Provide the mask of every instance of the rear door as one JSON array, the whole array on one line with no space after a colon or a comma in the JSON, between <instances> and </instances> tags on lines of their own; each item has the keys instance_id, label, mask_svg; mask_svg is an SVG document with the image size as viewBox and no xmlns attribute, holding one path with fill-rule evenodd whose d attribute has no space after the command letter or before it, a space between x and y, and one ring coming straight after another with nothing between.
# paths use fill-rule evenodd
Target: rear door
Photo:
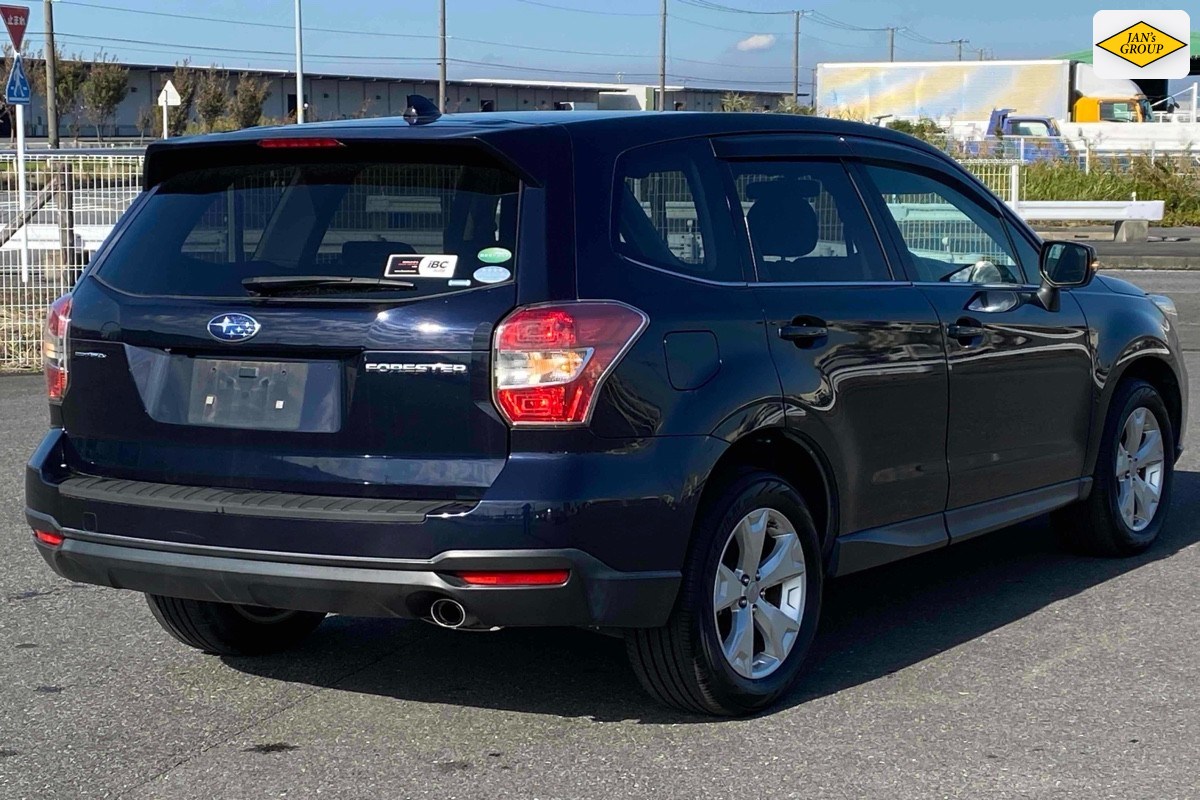
<instances>
[{"instance_id":1,"label":"rear door","mask_svg":"<svg viewBox=\"0 0 1200 800\"><path fill-rule=\"evenodd\" d=\"M986 529L995 517L986 506L978 514L953 510L1057 485L1070 497L1083 470L1092 406L1092 358L1085 316L1070 292L1062 292L1060 307L1049 311L1034 299L1037 287L1037 249L1006 222L1006 213L967 178L924 158L898 159L899 148L877 148L881 158L866 160L862 169L907 271L936 308L943 325L950 368L950 405L947 456L950 478L949 500L951 536L967 536ZM1049 489L1048 502L1061 500Z\"/></svg>"},{"instance_id":2,"label":"rear door","mask_svg":"<svg viewBox=\"0 0 1200 800\"><path fill-rule=\"evenodd\" d=\"M943 515L947 484L945 457L947 370L937 315L927 299L907 282L894 276L842 155L846 152L840 141L801 136L789 145L786 140L725 147L730 188L742 210L757 273L756 292L765 311L767 339L781 380L789 428L818 445L831 461L837 483L841 534L876 529L889 542L914 552L946 543Z\"/></svg>"},{"instance_id":3,"label":"rear door","mask_svg":"<svg viewBox=\"0 0 1200 800\"><path fill-rule=\"evenodd\" d=\"M492 328L515 304L520 239L536 240L542 231L517 229L522 192L531 188L508 166L480 148L418 143L333 142L319 147L228 146L194 150L167 169L151 157L151 170L160 176L101 260L74 293L70 379L61 414L81 473L158 482L382 497L475 498L490 485L508 451L508 433L491 402L490 349Z\"/></svg>"}]
</instances>

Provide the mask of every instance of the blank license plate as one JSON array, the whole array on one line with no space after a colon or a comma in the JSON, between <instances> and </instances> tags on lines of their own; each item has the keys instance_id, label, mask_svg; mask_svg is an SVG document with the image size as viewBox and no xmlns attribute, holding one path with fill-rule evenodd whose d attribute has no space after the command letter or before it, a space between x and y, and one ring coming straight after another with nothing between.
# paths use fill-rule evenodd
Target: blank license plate
<instances>
[{"instance_id":1,"label":"blank license plate","mask_svg":"<svg viewBox=\"0 0 1200 800\"><path fill-rule=\"evenodd\" d=\"M195 360L188 409L188 424L283 431L332 431L338 428L338 373L336 364L325 362L317 363L221 360L200 358Z\"/></svg>"}]
</instances>

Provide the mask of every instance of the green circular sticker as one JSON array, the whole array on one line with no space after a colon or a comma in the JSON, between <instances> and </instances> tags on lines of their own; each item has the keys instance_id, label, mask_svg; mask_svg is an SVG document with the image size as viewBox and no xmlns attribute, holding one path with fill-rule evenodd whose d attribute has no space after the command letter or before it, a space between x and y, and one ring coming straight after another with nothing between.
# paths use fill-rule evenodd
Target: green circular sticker
<instances>
[{"instance_id":1,"label":"green circular sticker","mask_svg":"<svg viewBox=\"0 0 1200 800\"><path fill-rule=\"evenodd\" d=\"M513 254L510 250L502 247L489 247L480 251L477 255L478 260L485 263L494 264L503 263L511 259Z\"/></svg>"}]
</instances>

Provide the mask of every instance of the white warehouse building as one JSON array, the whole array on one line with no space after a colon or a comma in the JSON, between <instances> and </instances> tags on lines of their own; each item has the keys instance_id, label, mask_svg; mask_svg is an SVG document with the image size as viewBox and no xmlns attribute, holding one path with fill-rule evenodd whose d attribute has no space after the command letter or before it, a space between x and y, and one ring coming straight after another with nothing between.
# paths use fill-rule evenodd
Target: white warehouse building
<instances>
[{"instance_id":1,"label":"white warehouse building","mask_svg":"<svg viewBox=\"0 0 1200 800\"><path fill-rule=\"evenodd\" d=\"M451 112L542 110L570 107L632 108L653 109L657 99L658 87L641 84L567 82L482 78L448 81L446 108ZM437 98L437 79L305 73L305 82L308 120L321 120L402 115L408 94ZM141 128L158 95L175 68L169 65L123 64L129 71L129 93L106 128L106 136L137 137L150 133ZM667 85L665 106L668 110L721 111L722 97L732 91L750 100L756 108L772 109L788 94L731 88L709 88ZM263 108L263 120L283 121L296 112L295 74L291 72L272 70L229 70L231 91L241 73L267 82L269 93ZM48 135L44 98L35 97L26 117L28 134L37 138ZM74 123L85 138L93 132L92 122L82 114L74 121L60 113L60 134L69 136ZM7 134L8 120L2 120L0 135Z\"/></svg>"}]
</instances>

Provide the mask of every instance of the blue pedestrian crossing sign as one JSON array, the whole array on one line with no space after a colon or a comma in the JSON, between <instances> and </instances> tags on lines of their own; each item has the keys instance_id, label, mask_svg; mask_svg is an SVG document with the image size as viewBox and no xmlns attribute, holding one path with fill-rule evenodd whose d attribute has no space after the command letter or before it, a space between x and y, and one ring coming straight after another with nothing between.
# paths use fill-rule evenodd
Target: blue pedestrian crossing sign
<instances>
[{"instance_id":1,"label":"blue pedestrian crossing sign","mask_svg":"<svg viewBox=\"0 0 1200 800\"><path fill-rule=\"evenodd\" d=\"M14 59L13 66L7 81L5 98L7 103L11 105L23 105L31 103L31 87L24 69L22 58Z\"/></svg>"}]
</instances>

